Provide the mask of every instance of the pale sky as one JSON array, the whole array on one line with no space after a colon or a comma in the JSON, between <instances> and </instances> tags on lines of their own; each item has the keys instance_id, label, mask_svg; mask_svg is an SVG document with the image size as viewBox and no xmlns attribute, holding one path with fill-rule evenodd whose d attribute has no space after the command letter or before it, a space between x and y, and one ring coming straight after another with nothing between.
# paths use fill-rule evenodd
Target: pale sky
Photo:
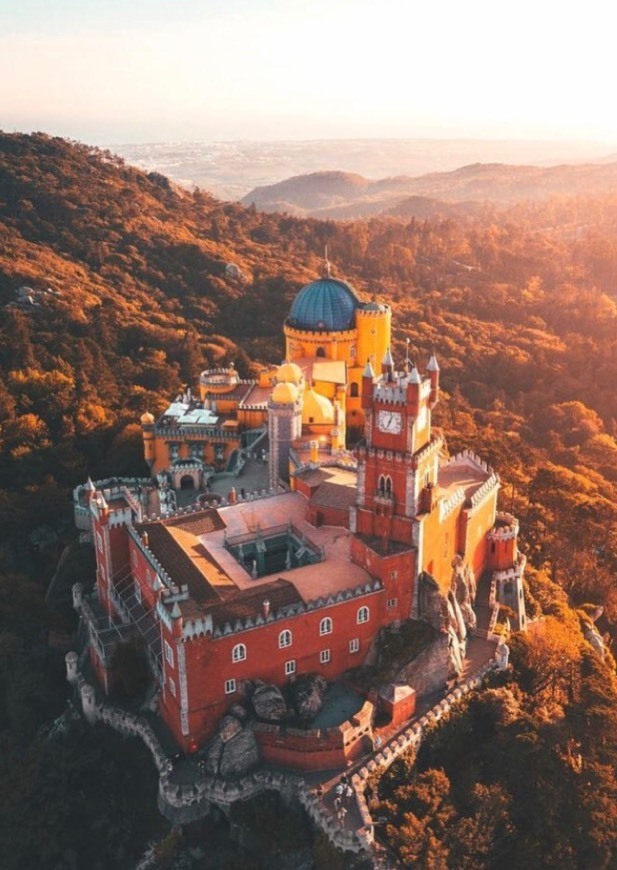
<instances>
[{"instance_id":1,"label":"pale sky","mask_svg":"<svg viewBox=\"0 0 617 870\"><path fill-rule=\"evenodd\" d=\"M617 142L614 89L617 78L613 6L606 0L517 0L301 0L0 0L0 128L7 130L41 130L98 144L162 141L442 136L594 139Z\"/></svg>"}]
</instances>

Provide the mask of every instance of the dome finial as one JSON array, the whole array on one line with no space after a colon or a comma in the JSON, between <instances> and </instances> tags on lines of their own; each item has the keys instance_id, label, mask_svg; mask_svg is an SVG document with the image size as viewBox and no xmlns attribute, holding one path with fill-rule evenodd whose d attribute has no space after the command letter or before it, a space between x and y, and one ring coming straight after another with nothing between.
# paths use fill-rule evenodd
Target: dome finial
<instances>
[{"instance_id":1,"label":"dome finial","mask_svg":"<svg viewBox=\"0 0 617 870\"><path fill-rule=\"evenodd\" d=\"M325 247L324 258L324 266L323 273L322 277L327 278L331 278L331 266L328 257L328 247L326 243Z\"/></svg>"}]
</instances>

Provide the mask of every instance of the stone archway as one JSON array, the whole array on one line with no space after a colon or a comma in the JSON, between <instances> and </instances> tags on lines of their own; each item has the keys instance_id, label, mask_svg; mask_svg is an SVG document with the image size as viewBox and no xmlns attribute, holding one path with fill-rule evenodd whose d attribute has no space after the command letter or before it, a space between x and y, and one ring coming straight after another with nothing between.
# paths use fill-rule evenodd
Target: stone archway
<instances>
[{"instance_id":1,"label":"stone archway","mask_svg":"<svg viewBox=\"0 0 617 870\"><path fill-rule=\"evenodd\" d=\"M191 490L195 488L195 483L194 478L192 474L186 474L181 477L180 484L180 490Z\"/></svg>"}]
</instances>

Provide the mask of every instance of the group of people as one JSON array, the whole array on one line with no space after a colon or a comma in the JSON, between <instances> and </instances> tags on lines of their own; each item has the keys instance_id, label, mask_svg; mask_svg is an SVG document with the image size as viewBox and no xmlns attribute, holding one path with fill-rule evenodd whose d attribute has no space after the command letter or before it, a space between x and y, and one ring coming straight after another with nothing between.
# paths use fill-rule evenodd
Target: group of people
<instances>
[{"instance_id":1,"label":"group of people","mask_svg":"<svg viewBox=\"0 0 617 870\"><path fill-rule=\"evenodd\" d=\"M343 823L348 810L346 809L355 793L346 774L343 774L339 782L335 788L334 808L336 812L339 823Z\"/></svg>"}]
</instances>

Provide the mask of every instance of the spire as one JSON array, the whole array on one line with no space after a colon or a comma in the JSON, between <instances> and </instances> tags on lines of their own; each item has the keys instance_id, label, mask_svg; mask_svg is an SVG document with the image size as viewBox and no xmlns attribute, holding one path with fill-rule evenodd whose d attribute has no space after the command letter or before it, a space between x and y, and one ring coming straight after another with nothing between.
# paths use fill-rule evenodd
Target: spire
<instances>
[{"instance_id":1,"label":"spire","mask_svg":"<svg viewBox=\"0 0 617 870\"><path fill-rule=\"evenodd\" d=\"M413 362L411 365L411 371L409 375L409 384L421 384L421 379L418 370Z\"/></svg>"},{"instance_id":2,"label":"spire","mask_svg":"<svg viewBox=\"0 0 617 870\"><path fill-rule=\"evenodd\" d=\"M331 278L331 266L328 257L328 247L326 243L324 254L324 267L322 277L325 278Z\"/></svg>"},{"instance_id":3,"label":"spire","mask_svg":"<svg viewBox=\"0 0 617 870\"><path fill-rule=\"evenodd\" d=\"M375 375L369 358L367 360L363 375L364 378L369 378L374 379Z\"/></svg>"},{"instance_id":4,"label":"spire","mask_svg":"<svg viewBox=\"0 0 617 870\"><path fill-rule=\"evenodd\" d=\"M439 372L440 368L435 354L434 348L432 348L430 357L427 368L427 372Z\"/></svg>"},{"instance_id":5,"label":"spire","mask_svg":"<svg viewBox=\"0 0 617 870\"><path fill-rule=\"evenodd\" d=\"M87 492L94 492L96 488L90 476L88 476L88 478L84 488Z\"/></svg>"},{"instance_id":6,"label":"spire","mask_svg":"<svg viewBox=\"0 0 617 870\"><path fill-rule=\"evenodd\" d=\"M388 346L382 362L382 366L391 369L394 367L394 362L391 353L390 347Z\"/></svg>"},{"instance_id":7,"label":"spire","mask_svg":"<svg viewBox=\"0 0 617 870\"><path fill-rule=\"evenodd\" d=\"M177 601L175 601L171 612L171 617L175 619L181 617L181 612Z\"/></svg>"}]
</instances>

